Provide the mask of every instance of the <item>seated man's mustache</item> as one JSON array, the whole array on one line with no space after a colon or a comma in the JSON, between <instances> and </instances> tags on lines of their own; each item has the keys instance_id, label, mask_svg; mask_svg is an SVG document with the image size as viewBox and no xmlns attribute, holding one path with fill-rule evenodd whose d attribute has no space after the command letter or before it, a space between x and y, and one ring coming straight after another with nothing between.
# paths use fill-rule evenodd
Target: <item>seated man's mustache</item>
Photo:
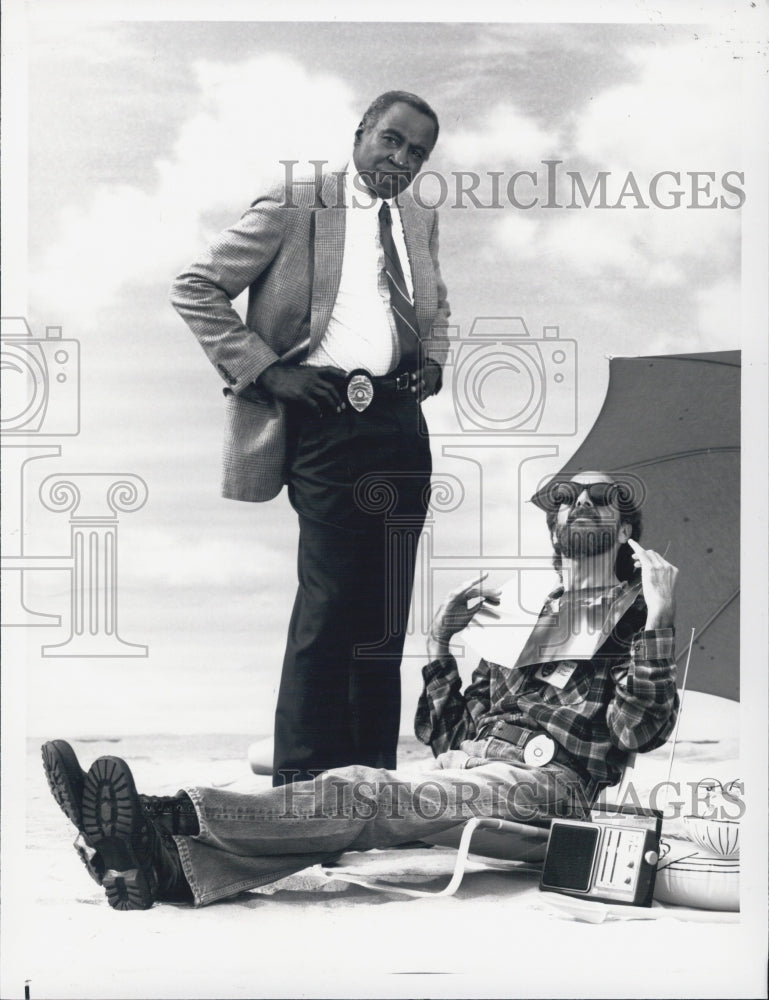
<instances>
[{"instance_id":1,"label":"seated man's mustache","mask_svg":"<svg viewBox=\"0 0 769 1000\"><path fill-rule=\"evenodd\" d=\"M591 520L595 522L600 522L601 518L596 510L592 508L584 508L580 509L574 510L568 515L567 524L570 524L580 517Z\"/></svg>"}]
</instances>

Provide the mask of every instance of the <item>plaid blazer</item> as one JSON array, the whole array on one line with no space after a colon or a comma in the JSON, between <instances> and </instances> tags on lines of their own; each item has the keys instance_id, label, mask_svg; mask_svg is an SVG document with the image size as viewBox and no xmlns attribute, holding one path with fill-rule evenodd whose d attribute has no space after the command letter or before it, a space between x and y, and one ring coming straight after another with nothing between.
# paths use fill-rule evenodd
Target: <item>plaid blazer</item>
<instances>
[{"instance_id":1,"label":"plaid blazer","mask_svg":"<svg viewBox=\"0 0 769 1000\"><path fill-rule=\"evenodd\" d=\"M345 213L341 173L330 172L316 179L294 180L290 188L281 185L256 200L237 223L222 233L195 263L172 283L171 302L189 326L225 383L226 409L222 494L230 499L265 502L278 494L285 481L285 413L283 405L251 385L264 369L279 359L298 362L319 344L331 316L340 282L345 238ZM426 356L442 364L447 354L446 322L450 313L438 263L438 226L436 210L419 206L407 192L399 198L414 290L414 303ZM246 288L250 288L245 325L230 304Z\"/></svg>"}]
</instances>

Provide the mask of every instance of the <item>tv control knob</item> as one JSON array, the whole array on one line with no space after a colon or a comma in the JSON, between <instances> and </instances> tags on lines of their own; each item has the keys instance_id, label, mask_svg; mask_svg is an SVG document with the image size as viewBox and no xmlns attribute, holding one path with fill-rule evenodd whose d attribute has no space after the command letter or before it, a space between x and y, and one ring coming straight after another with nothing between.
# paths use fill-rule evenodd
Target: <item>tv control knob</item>
<instances>
[{"instance_id":1,"label":"tv control knob","mask_svg":"<svg viewBox=\"0 0 769 1000\"><path fill-rule=\"evenodd\" d=\"M648 850L644 855L644 861L651 866L656 866L659 860L659 856L657 852L653 850Z\"/></svg>"}]
</instances>

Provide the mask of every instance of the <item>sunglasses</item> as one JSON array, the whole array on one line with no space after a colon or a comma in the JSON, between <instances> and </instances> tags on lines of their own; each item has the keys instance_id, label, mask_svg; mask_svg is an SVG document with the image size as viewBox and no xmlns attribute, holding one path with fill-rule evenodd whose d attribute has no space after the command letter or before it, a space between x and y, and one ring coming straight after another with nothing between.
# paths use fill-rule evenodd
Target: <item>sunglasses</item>
<instances>
[{"instance_id":1,"label":"sunglasses","mask_svg":"<svg viewBox=\"0 0 769 1000\"><path fill-rule=\"evenodd\" d=\"M621 510L626 510L635 506L636 491L630 483L616 482L581 483L577 481L560 481L556 480L549 483L532 498L532 502L545 511L557 511L562 505L573 506L577 499L585 492L594 506L613 506Z\"/></svg>"}]
</instances>

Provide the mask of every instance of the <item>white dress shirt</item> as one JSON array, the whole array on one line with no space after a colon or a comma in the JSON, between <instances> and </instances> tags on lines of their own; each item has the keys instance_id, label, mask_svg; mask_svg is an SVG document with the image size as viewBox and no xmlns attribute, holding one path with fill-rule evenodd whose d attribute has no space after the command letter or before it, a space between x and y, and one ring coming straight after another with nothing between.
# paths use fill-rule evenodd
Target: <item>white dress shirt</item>
<instances>
[{"instance_id":1,"label":"white dress shirt","mask_svg":"<svg viewBox=\"0 0 769 1000\"><path fill-rule=\"evenodd\" d=\"M379 210L383 201L368 190L358 191L359 185L352 186L345 175L345 240L341 280L330 320L319 345L303 363L314 366L333 365L348 373L361 367L373 375L383 375L396 369L400 353L397 331L391 307L379 229ZM393 218L392 232L410 295L413 299L413 287L400 212L396 202L388 200Z\"/></svg>"}]
</instances>

